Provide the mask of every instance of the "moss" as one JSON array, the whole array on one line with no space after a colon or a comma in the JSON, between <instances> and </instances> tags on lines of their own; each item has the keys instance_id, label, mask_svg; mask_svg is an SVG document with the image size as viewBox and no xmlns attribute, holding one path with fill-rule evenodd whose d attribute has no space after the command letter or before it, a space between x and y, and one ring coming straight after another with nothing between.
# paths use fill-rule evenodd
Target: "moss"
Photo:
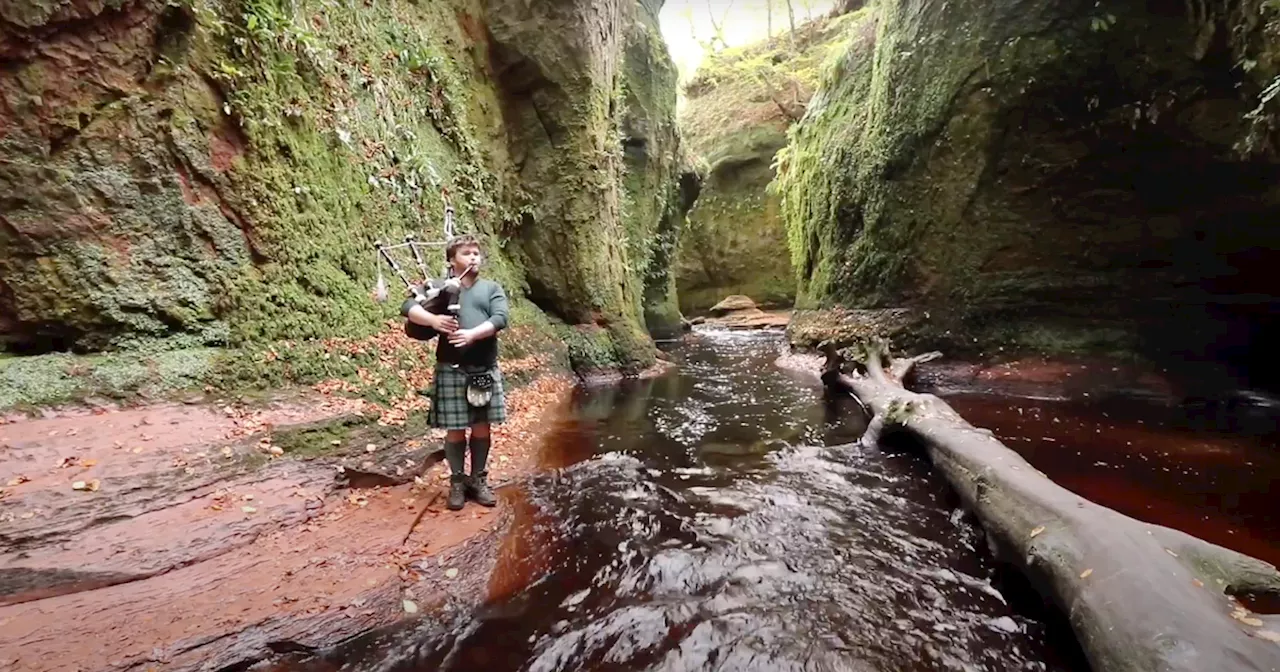
<instances>
[{"instance_id":1,"label":"moss","mask_svg":"<svg viewBox=\"0 0 1280 672\"><path fill-rule=\"evenodd\" d=\"M612 335L607 329L588 325L571 326L562 324L558 326L559 339L567 345L567 354L572 367L576 372L589 373L602 370L618 369L625 364L619 353Z\"/></svg>"},{"instance_id":2,"label":"moss","mask_svg":"<svg viewBox=\"0 0 1280 672\"><path fill-rule=\"evenodd\" d=\"M786 244L785 231L778 207L778 198L766 189L774 175L770 165L774 151L783 145L784 138L775 132L773 142L748 153L720 161L703 183L700 194L689 214L678 257L678 283L681 309L689 314L703 312L728 295L743 294L763 305L790 306L795 295L795 278L787 256L781 253Z\"/></svg>"},{"instance_id":3,"label":"moss","mask_svg":"<svg viewBox=\"0 0 1280 672\"><path fill-rule=\"evenodd\" d=\"M404 425L384 425L377 423L373 419L355 415L345 415L337 418L276 431L272 433L272 443L281 448L286 456L301 458L316 458L355 452L364 456L365 447L370 443L384 445L410 437L420 437L427 433L429 429L425 412L408 415Z\"/></svg>"},{"instance_id":4,"label":"moss","mask_svg":"<svg viewBox=\"0 0 1280 672\"><path fill-rule=\"evenodd\" d=\"M702 190L689 215L678 258L678 285L681 311L702 312L729 294L744 294L765 305L791 305L795 297L794 273L785 253L786 237L777 196L768 189L774 178L773 165L775 154L786 145L786 130L802 113L818 81L818 67L852 18L846 15L812 22L803 27L794 48L783 37L711 55L685 89L687 99L680 123L704 178Z\"/></svg>"},{"instance_id":5,"label":"moss","mask_svg":"<svg viewBox=\"0 0 1280 672\"><path fill-rule=\"evenodd\" d=\"M642 279L641 301L643 322L650 334L669 335L681 329L681 319L676 298L677 289L672 272L673 259L682 231L684 218L677 181L682 145L674 122L678 74L661 38L656 17L649 14L641 6L640 19L628 30L616 101L619 108L623 171L621 215L628 242L628 264Z\"/></svg>"},{"instance_id":6,"label":"moss","mask_svg":"<svg viewBox=\"0 0 1280 672\"><path fill-rule=\"evenodd\" d=\"M679 221L668 216L678 147L672 115L675 75L649 7L625 3L613 9L624 34L598 45L587 5L512 10L471 0L354 4L309 0L185 0L112 5L134 14L124 28L101 22L77 23L101 61L120 65L105 76L90 66L65 74L40 55L14 62L16 77L0 81L0 94L13 109L25 110L22 127L0 139L0 150L16 159L0 165L0 190L23 195L5 215L14 226L0 227L0 308L12 317L4 338L27 349L122 350L229 346L208 375L216 385L278 384L350 375L349 363L325 360L322 341L375 335L396 308L368 300L376 269L371 243L412 232L437 237L446 197L456 206L458 229L486 240L487 270L508 288L516 326L532 330L504 344L504 353L537 350L568 360L544 311L569 322L600 325L612 336L619 361L633 369L653 362L653 347L645 335L646 305L674 306L665 260L679 234ZM535 111L523 82L492 77L509 54L524 59L546 78ZM527 34L518 12L545 10L565 17L565 32ZM106 76L121 76L126 95L77 83ZM113 383L131 389L141 372L122 368ZM266 352L311 351L268 361ZM37 11L31 25L62 19ZM164 40L154 42L155 24L163 24ZM544 255L550 248L564 254L553 262Z\"/></svg>"},{"instance_id":7,"label":"moss","mask_svg":"<svg viewBox=\"0 0 1280 672\"><path fill-rule=\"evenodd\" d=\"M941 12L921 15L902 2L883 2L848 24L842 45L824 66L818 91L780 156L778 186L802 307L841 305L863 307L916 306L927 318L919 324L921 342L947 345L951 351L1133 354L1143 348L1138 327L1144 320L1170 321L1154 315L1178 291L1174 272L1150 269L1176 267L1169 239L1154 222L1166 208L1142 185L1177 183L1180 162L1200 170L1230 153L1231 138L1245 133L1243 122L1207 128L1197 114L1175 115L1150 102L1169 92L1184 104L1216 86L1215 105L1235 95L1210 63L1181 57L1193 31L1182 18L1151 14L1139 2L1108 5L1106 21L1097 22L1100 10L1036 2L1015 9L1010 3L958 3ZM1230 188L1184 197L1183 213L1192 201L1210 212L1235 199ZM1136 146L1166 158L1131 161ZM1186 225L1196 215L1174 217ZM1142 33L1141 48L1129 38Z\"/></svg>"},{"instance_id":8,"label":"moss","mask_svg":"<svg viewBox=\"0 0 1280 672\"><path fill-rule=\"evenodd\" d=\"M429 236L441 236L442 189L461 195L458 229L493 235L475 216L476 208L492 205L492 180L467 113L472 99L463 68L441 49L463 40L448 4L387 4L359 8L315 2L290 5L293 13L266 0L245 1L240 7L240 21L216 25L225 32L225 58L242 67L240 76L225 77L230 107L242 126L252 149L236 176L236 192L245 195L246 217L255 222L255 252L267 261L249 267L228 290L228 304L233 314L233 343L370 334L391 309L367 301L375 269L371 245L376 239L395 240L410 230ZM240 36L252 47L240 48ZM320 21L324 31L309 29ZM502 257L497 246L489 254Z\"/></svg>"},{"instance_id":9,"label":"moss","mask_svg":"<svg viewBox=\"0 0 1280 672\"><path fill-rule=\"evenodd\" d=\"M106 355L77 356L65 354L57 354L0 359L0 408L26 408L98 397L128 400L142 397L155 398L200 387L208 380L222 350L214 348L195 348L185 350L118 353Z\"/></svg>"}]
</instances>

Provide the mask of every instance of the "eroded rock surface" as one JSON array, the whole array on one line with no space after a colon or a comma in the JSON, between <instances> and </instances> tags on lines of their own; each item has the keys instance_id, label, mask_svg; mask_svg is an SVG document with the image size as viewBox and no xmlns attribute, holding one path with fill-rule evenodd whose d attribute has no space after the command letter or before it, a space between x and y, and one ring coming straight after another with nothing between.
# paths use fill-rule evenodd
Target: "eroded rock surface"
<instances>
[{"instance_id":1,"label":"eroded rock surface","mask_svg":"<svg viewBox=\"0 0 1280 672\"><path fill-rule=\"evenodd\" d=\"M469 604L482 597L510 511L506 500L495 510L471 505L458 513L444 510L445 468L429 458L439 437L414 437L377 425L375 415L353 425L352 403L316 396L255 408L173 405L28 419L0 425L0 626L0 667L29 670L223 669L291 652L306 652L406 618L406 598L423 614L453 598ZM510 422L498 429L489 469L498 488L533 469L538 461L537 425L551 415L571 384L564 378L546 377L509 392ZM404 545L411 523L424 507L430 507Z\"/></svg>"}]
</instances>

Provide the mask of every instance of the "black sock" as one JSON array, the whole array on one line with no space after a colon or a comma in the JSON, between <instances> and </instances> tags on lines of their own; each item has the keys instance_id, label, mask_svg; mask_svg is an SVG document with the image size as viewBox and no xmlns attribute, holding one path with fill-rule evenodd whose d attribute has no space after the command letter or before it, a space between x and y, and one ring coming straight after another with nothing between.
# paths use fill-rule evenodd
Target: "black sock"
<instances>
[{"instance_id":1,"label":"black sock","mask_svg":"<svg viewBox=\"0 0 1280 672\"><path fill-rule=\"evenodd\" d=\"M491 437L487 436L483 437L477 437L473 435L470 439L471 463L471 475L482 474L486 472L487 461L491 445Z\"/></svg>"},{"instance_id":2,"label":"black sock","mask_svg":"<svg viewBox=\"0 0 1280 672\"><path fill-rule=\"evenodd\" d=\"M465 466L465 461L466 445L465 441L454 441L445 440L444 447L445 455L452 476L460 476L464 474Z\"/></svg>"}]
</instances>

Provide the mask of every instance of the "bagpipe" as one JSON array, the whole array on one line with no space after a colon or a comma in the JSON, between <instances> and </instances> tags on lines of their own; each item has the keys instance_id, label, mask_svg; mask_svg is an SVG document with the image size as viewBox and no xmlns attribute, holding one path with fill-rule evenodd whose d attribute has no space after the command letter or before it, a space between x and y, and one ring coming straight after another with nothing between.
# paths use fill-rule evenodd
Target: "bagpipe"
<instances>
[{"instance_id":1,"label":"bagpipe","mask_svg":"<svg viewBox=\"0 0 1280 672\"><path fill-rule=\"evenodd\" d=\"M450 314L457 317L462 277L472 272L469 268L456 278L448 261L440 279L432 277L423 254L423 248L445 248L454 235L453 208L446 204L444 214L444 241L418 241L413 234L406 235L403 243L387 244L380 240L374 243L376 258L377 282L374 292L374 299L381 303L387 300L389 293L382 270L383 262L395 273L404 284L407 296L400 309L401 315L406 318L405 331L407 336L416 340L428 341L437 336L438 332L429 326L417 324L408 319L409 310L416 304L435 314ZM393 255L393 251L409 250L422 276L421 282L412 282L401 265Z\"/></svg>"}]
</instances>

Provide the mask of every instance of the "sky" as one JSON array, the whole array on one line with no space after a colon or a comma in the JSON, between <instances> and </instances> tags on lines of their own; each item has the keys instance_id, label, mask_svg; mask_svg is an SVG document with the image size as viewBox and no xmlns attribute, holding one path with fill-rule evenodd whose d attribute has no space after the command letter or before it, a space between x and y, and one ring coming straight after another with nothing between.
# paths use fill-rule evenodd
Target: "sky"
<instances>
[{"instance_id":1,"label":"sky","mask_svg":"<svg viewBox=\"0 0 1280 672\"><path fill-rule=\"evenodd\" d=\"M717 23L723 23L725 41L731 46L739 46L764 39L768 24L767 2L773 3L773 35L780 35L788 29L787 0L667 0L659 16L661 31L684 82L691 77L704 55L703 47L698 43L708 41L714 34L712 15ZM817 17L827 12L834 4L833 0L791 0L797 26L810 16Z\"/></svg>"}]
</instances>

